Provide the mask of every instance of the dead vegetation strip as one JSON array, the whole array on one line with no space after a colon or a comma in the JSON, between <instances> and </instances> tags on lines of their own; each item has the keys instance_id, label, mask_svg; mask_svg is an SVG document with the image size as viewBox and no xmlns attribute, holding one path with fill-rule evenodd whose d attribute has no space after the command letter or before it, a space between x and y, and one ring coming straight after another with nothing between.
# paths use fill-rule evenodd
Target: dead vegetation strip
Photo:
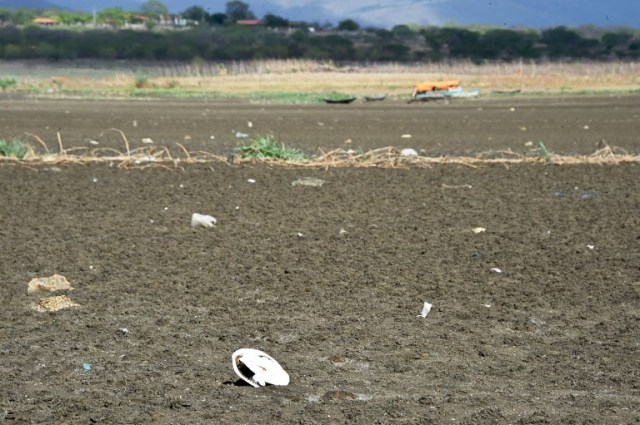
<instances>
[{"instance_id":1,"label":"dead vegetation strip","mask_svg":"<svg viewBox=\"0 0 640 425\"><path fill-rule=\"evenodd\" d=\"M609 146L603 139L600 149L588 155L532 154L523 154L507 150L482 152L474 156L402 156L399 150L392 146L363 152L341 149L326 151L321 150L315 157L299 161L286 161L275 159L259 159L236 156L227 157L204 151L189 151L184 145L177 143L173 152L167 147L146 147L131 149L127 138L123 131L114 128L106 130L103 134L110 131L118 133L123 138L124 152L111 148L94 148L80 147L64 148L61 136L57 134L58 150L55 154L39 136L25 132L25 135L34 139L43 149L43 153L35 153L32 149L24 158L0 157L0 163L14 163L26 166L83 164L107 164L121 168L136 168L159 167L174 169L184 165L214 163L225 163L231 165L254 164L258 163L290 167L309 168L356 167L397 168L425 168L437 164L458 164L473 167L495 164L507 166L519 164L589 165L614 165L628 163L640 163L640 154L631 154L623 149Z\"/></svg>"}]
</instances>

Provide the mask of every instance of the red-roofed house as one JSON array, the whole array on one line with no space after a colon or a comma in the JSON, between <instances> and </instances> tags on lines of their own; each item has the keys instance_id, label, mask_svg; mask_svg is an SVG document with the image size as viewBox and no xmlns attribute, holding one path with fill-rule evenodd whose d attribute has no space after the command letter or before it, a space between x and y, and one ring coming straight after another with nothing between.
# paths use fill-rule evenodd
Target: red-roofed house
<instances>
[{"instance_id":1,"label":"red-roofed house","mask_svg":"<svg viewBox=\"0 0 640 425\"><path fill-rule=\"evenodd\" d=\"M39 17L41 18L36 18L32 20L32 23L39 25L49 26L50 25L55 25L59 24L59 20L53 18Z\"/></svg>"},{"instance_id":2,"label":"red-roofed house","mask_svg":"<svg viewBox=\"0 0 640 425\"><path fill-rule=\"evenodd\" d=\"M237 25L250 26L258 26L262 25L262 21L257 19L246 19L244 20L237 20L236 23Z\"/></svg>"}]
</instances>

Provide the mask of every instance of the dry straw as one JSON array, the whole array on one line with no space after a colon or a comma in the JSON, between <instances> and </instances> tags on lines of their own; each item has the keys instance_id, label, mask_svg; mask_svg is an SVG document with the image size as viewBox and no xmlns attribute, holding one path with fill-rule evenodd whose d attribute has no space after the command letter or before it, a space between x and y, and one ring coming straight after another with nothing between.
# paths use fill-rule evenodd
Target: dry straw
<instances>
[{"instance_id":1,"label":"dry straw","mask_svg":"<svg viewBox=\"0 0 640 425\"><path fill-rule=\"evenodd\" d=\"M328 151L319 150L318 154L307 159L296 161L285 161L278 159L230 158L205 151L190 151L182 144L176 143L173 151L167 147L147 147L132 149L124 132L114 127L102 133L115 132L123 139L124 151L111 148L97 148L91 149L86 147L64 148L62 136L57 133L58 152L53 153L42 139L35 134L24 133L42 147L44 153L38 154L32 150L22 159L11 157L0 157L0 163L15 163L27 166L73 164L114 164L121 168L136 168L159 167L174 169L186 164L225 163L230 165L237 164L264 163L289 167L322 168L340 167L415 168L424 168L436 164L459 164L474 167L493 164L498 164L506 166L520 164L544 164L567 165L587 164L600 165L614 165L628 163L640 163L640 155L627 153L624 149L610 146L603 140L602 147L589 155L563 155L551 153L547 156L517 153L509 150L483 152L473 156L428 156L408 157L400 155L400 151L394 147L387 147L362 152L340 149Z\"/></svg>"}]
</instances>

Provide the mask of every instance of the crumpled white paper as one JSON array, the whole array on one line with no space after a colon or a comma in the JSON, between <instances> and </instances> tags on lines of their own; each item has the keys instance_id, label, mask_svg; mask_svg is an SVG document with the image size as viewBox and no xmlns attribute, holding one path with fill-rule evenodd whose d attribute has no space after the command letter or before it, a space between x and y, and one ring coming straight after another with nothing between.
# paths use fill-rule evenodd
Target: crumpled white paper
<instances>
[{"instance_id":1,"label":"crumpled white paper","mask_svg":"<svg viewBox=\"0 0 640 425\"><path fill-rule=\"evenodd\" d=\"M205 215L196 213L193 213L191 221L191 226L195 228L196 227L200 226L204 227L209 228L213 227L217 222L216 218L209 215Z\"/></svg>"},{"instance_id":2,"label":"crumpled white paper","mask_svg":"<svg viewBox=\"0 0 640 425\"><path fill-rule=\"evenodd\" d=\"M424 302L424 305L422 311L417 317L419 317L426 318L430 311L433 305L427 302Z\"/></svg>"},{"instance_id":3,"label":"crumpled white paper","mask_svg":"<svg viewBox=\"0 0 640 425\"><path fill-rule=\"evenodd\" d=\"M418 152L415 149L411 148L405 148L401 150L400 155L406 157L416 157L418 156Z\"/></svg>"}]
</instances>

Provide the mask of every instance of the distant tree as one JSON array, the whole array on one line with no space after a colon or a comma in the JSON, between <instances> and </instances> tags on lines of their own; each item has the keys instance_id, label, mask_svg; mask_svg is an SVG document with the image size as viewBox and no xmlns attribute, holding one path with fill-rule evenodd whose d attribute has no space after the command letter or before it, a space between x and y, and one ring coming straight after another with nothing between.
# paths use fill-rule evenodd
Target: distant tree
<instances>
[{"instance_id":1,"label":"distant tree","mask_svg":"<svg viewBox=\"0 0 640 425\"><path fill-rule=\"evenodd\" d=\"M203 7L199 6L191 6L182 12L182 17L186 19L195 21L201 23L208 22L209 19L209 15Z\"/></svg>"},{"instance_id":2,"label":"distant tree","mask_svg":"<svg viewBox=\"0 0 640 425\"><path fill-rule=\"evenodd\" d=\"M212 25L216 25L220 26L225 24L227 21L227 15L223 13L214 13L210 15L209 15L207 19L206 19L208 23Z\"/></svg>"},{"instance_id":3,"label":"distant tree","mask_svg":"<svg viewBox=\"0 0 640 425\"><path fill-rule=\"evenodd\" d=\"M61 23L65 25L84 24L88 23L92 21L92 16L88 13L78 12L74 12L58 11L57 17Z\"/></svg>"},{"instance_id":4,"label":"distant tree","mask_svg":"<svg viewBox=\"0 0 640 425\"><path fill-rule=\"evenodd\" d=\"M229 21L234 22L238 20L252 19L256 19L255 14L250 10L250 6L248 4L238 0L234 0L226 3L225 13Z\"/></svg>"},{"instance_id":5,"label":"distant tree","mask_svg":"<svg viewBox=\"0 0 640 425\"><path fill-rule=\"evenodd\" d=\"M409 26L405 25L396 25L391 30L395 36L401 37L401 38L405 37L409 37L415 34L414 33L414 32Z\"/></svg>"},{"instance_id":6,"label":"distant tree","mask_svg":"<svg viewBox=\"0 0 640 425\"><path fill-rule=\"evenodd\" d=\"M480 41L479 51L484 59L492 59L511 60L522 57L531 58L536 56L535 45L539 38L537 33L504 29L492 29L482 34Z\"/></svg>"},{"instance_id":7,"label":"distant tree","mask_svg":"<svg viewBox=\"0 0 640 425\"><path fill-rule=\"evenodd\" d=\"M114 26L115 27L120 27L124 25L128 20L130 13L125 11L119 7L114 7L101 10L97 14L97 20L102 23Z\"/></svg>"},{"instance_id":8,"label":"distant tree","mask_svg":"<svg viewBox=\"0 0 640 425\"><path fill-rule=\"evenodd\" d=\"M142 4L141 9L142 14L149 17L153 18L157 18L161 16L169 15L169 10L163 2L159 0L147 0Z\"/></svg>"},{"instance_id":9,"label":"distant tree","mask_svg":"<svg viewBox=\"0 0 640 425\"><path fill-rule=\"evenodd\" d=\"M289 21L285 18L276 15L271 13L266 13L263 18L264 26L272 28L285 28L289 26Z\"/></svg>"},{"instance_id":10,"label":"distant tree","mask_svg":"<svg viewBox=\"0 0 640 425\"><path fill-rule=\"evenodd\" d=\"M602 42L607 50L612 50L612 49L625 47L632 38L632 34L624 32L609 32L604 34L602 38Z\"/></svg>"},{"instance_id":11,"label":"distant tree","mask_svg":"<svg viewBox=\"0 0 640 425\"><path fill-rule=\"evenodd\" d=\"M30 24L32 20L38 17L38 12L34 9L29 9L21 8L16 10L13 14L13 23L17 25L25 25Z\"/></svg>"},{"instance_id":12,"label":"distant tree","mask_svg":"<svg viewBox=\"0 0 640 425\"><path fill-rule=\"evenodd\" d=\"M339 31L357 31L361 28L360 27L358 23L351 19L347 19L339 22L337 29Z\"/></svg>"}]
</instances>

